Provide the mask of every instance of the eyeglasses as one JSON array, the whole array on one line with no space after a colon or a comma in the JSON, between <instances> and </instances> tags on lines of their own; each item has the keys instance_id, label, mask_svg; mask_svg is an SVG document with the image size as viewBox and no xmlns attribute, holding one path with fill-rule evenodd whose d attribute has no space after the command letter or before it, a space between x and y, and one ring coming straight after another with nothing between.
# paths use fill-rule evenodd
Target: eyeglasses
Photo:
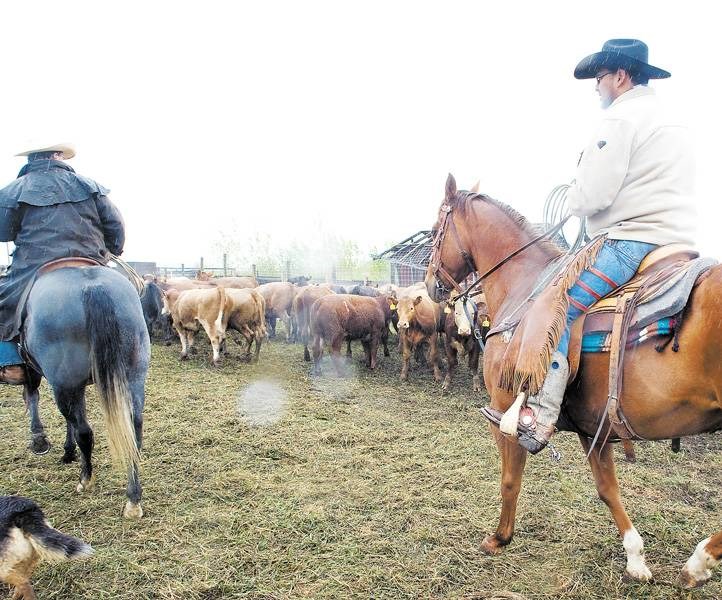
<instances>
[{"instance_id":1,"label":"eyeglasses","mask_svg":"<svg viewBox=\"0 0 722 600\"><path fill-rule=\"evenodd\" d=\"M608 72L601 75L596 76L595 78L597 82L597 84L599 84L603 78L607 76L607 75L614 74L614 72Z\"/></svg>"}]
</instances>

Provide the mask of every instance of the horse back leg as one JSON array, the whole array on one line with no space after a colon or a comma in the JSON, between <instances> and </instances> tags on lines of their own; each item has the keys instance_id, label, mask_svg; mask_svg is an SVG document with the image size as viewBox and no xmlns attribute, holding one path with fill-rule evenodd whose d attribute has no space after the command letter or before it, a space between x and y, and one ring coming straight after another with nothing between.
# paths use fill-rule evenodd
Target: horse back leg
<instances>
[{"instance_id":1,"label":"horse back leg","mask_svg":"<svg viewBox=\"0 0 722 600\"><path fill-rule=\"evenodd\" d=\"M45 433L44 426L40 418L39 411L39 388L41 377L28 369L29 373L28 379L23 388L23 397L30 416L30 420L31 440L29 446L33 454L42 455L50 451L51 445Z\"/></svg>"},{"instance_id":2,"label":"horse back leg","mask_svg":"<svg viewBox=\"0 0 722 600\"><path fill-rule=\"evenodd\" d=\"M81 468L80 481L76 489L78 493L93 491L94 477L92 465L92 452L94 444L94 434L87 420L85 402L85 385L78 387L72 387L56 386L55 391L56 402L61 412L71 427L81 455Z\"/></svg>"},{"instance_id":3,"label":"horse back leg","mask_svg":"<svg viewBox=\"0 0 722 600\"><path fill-rule=\"evenodd\" d=\"M679 580L680 585L688 589L702 586L705 583L712 577L712 571L722 560L722 530L714 535L700 542L680 573Z\"/></svg>"},{"instance_id":4,"label":"horse back leg","mask_svg":"<svg viewBox=\"0 0 722 600\"><path fill-rule=\"evenodd\" d=\"M504 546L508 545L513 537L516 509L521 486L523 472L526 461L527 451L515 441L506 437L497 429L490 425L491 430L496 442L501 457L501 484L502 508L498 526L494 534L487 536L482 543L482 550L488 554L498 554Z\"/></svg>"},{"instance_id":5,"label":"horse back leg","mask_svg":"<svg viewBox=\"0 0 722 600\"><path fill-rule=\"evenodd\" d=\"M599 497L608 507L617 526L619 533L623 540L623 546L627 555L626 573L632 578L639 581L649 581L652 575L645 562L643 540L626 513L621 499L618 482L616 475L611 444L605 444L599 449L595 449L590 455L589 460ZM591 446L591 441L585 437L579 436L584 450L588 453Z\"/></svg>"}]
</instances>

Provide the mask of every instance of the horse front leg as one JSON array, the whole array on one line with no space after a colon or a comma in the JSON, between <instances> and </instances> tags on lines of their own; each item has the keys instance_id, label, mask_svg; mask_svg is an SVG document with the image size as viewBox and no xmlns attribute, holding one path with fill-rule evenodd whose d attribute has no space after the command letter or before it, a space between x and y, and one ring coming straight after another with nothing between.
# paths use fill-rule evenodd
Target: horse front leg
<instances>
[{"instance_id":1,"label":"horse front leg","mask_svg":"<svg viewBox=\"0 0 722 600\"><path fill-rule=\"evenodd\" d=\"M490 425L490 429L495 438L502 462L501 484L502 508L498 526L495 533L488 536L482 542L482 550L488 554L497 554L501 552L502 548L510 543L513 536L516 511L523 473L526 461L527 451L515 441L508 438L497 429Z\"/></svg>"},{"instance_id":2,"label":"horse front leg","mask_svg":"<svg viewBox=\"0 0 722 600\"><path fill-rule=\"evenodd\" d=\"M622 503L615 468L611 444L604 444L600 449L596 449L591 453L589 460L599 497L608 507L617 526L627 557L626 573L633 579L645 582L651 579L652 575L645 562L643 540L629 518ZM592 441L580 435L581 444L587 454Z\"/></svg>"},{"instance_id":3,"label":"horse front leg","mask_svg":"<svg viewBox=\"0 0 722 600\"><path fill-rule=\"evenodd\" d=\"M697 546L693 554L687 561L679 576L679 582L682 587L689 589L699 587L708 581L712 576L712 569L719 565L722 560L722 530L714 535L701 541Z\"/></svg>"},{"instance_id":4,"label":"horse front leg","mask_svg":"<svg viewBox=\"0 0 722 600\"><path fill-rule=\"evenodd\" d=\"M28 379L23 388L23 396L30 418L31 440L29 446L32 453L39 455L43 455L49 452L51 445L45 433L44 427L39 414L39 388L41 377L33 372L29 370Z\"/></svg>"}]
</instances>

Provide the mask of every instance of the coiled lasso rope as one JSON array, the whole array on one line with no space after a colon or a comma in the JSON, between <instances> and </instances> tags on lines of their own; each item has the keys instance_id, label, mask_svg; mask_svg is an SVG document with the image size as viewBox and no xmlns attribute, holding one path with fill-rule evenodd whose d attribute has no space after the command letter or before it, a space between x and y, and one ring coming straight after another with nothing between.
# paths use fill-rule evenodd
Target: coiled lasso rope
<instances>
[{"instance_id":1,"label":"coiled lasso rope","mask_svg":"<svg viewBox=\"0 0 722 600\"><path fill-rule=\"evenodd\" d=\"M126 262L118 257L110 253L111 259L124 271L131 283L137 290L138 294L142 296L145 290L145 280L139 275L137 271Z\"/></svg>"}]
</instances>

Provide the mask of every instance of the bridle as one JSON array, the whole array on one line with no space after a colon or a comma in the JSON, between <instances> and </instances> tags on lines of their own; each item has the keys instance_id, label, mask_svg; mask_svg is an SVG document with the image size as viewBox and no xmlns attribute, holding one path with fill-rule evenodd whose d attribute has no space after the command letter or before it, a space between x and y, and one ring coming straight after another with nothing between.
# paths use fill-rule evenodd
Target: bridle
<instances>
[{"instance_id":1,"label":"bridle","mask_svg":"<svg viewBox=\"0 0 722 600\"><path fill-rule=\"evenodd\" d=\"M483 290L477 289L484 279L500 268L517 255L543 239L550 239L559 232L570 217L569 215L562 219L556 226L537 236L500 261L484 273L477 276L475 280L463 290L459 284L442 265L440 256L442 244L449 224L459 252L464 260L471 274L477 271L472 256L462 248L461 241L454 220L451 216L453 208L449 202L445 201L439 210L442 214L437 232L434 238L430 260L431 269L436 281L437 297L448 298L452 288L458 292L455 300L460 299L465 300L470 297L481 294ZM445 286L451 284L451 288Z\"/></svg>"}]
</instances>

